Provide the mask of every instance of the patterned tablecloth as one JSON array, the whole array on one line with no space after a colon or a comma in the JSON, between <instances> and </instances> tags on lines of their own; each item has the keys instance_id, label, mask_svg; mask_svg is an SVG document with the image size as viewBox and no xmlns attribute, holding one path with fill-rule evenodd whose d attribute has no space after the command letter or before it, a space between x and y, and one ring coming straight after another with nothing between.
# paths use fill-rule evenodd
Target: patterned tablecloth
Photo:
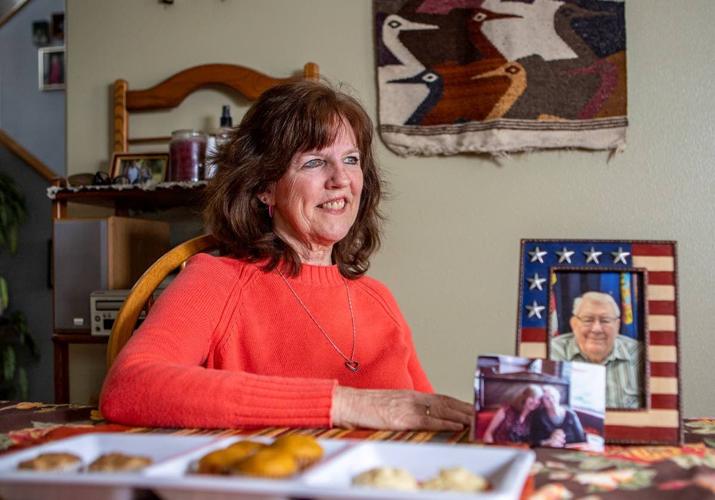
<instances>
[{"instance_id":1,"label":"patterned tablecloth","mask_svg":"<svg viewBox=\"0 0 715 500\"><path fill-rule=\"evenodd\" d=\"M524 491L524 498L541 499L589 498L589 500L627 498L652 499L692 499L715 498L715 418L686 419L684 445L680 447L666 446L608 446L604 453L585 452L539 448L535 449L537 458ZM364 430L322 429L293 430L286 428L271 428L210 431L195 429L156 429L129 427L106 422L94 407L82 405L61 405L26 402L0 402L0 454L58 439L90 432L174 433L188 435L206 434L275 436L295 432L309 433L319 438L343 438L423 442L468 443L468 431L453 433L374 431Z\"/></svg>"}]
</instances>

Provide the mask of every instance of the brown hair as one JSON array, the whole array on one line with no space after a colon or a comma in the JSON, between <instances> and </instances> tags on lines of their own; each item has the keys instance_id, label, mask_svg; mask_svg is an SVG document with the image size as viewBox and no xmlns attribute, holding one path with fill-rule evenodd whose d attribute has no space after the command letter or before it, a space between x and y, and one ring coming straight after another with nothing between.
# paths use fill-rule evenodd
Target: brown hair
<instances>
[{"instance_id":1,"label":"brown hair","mask_svg":"<svg viewBox=\"0 0 715 500\"><path fill-rule=\"evenodd\" d=\"M511 402L512 407L519 412L523 410L526 400L530 397L534 397L539 399L543 396L543 391L541 387L533 384L529 384L515 396Z\"/></svg>"},{"instance_id":2,"label":"brown hair","mask_svg":"<svg viewBox=\"0 0 715 500\"><path fill-rule=\"evenodd\" d=\"M247 112L225 146L221 147L213 159L218 167L207 188L204 216L207 229L217 239L221 253L254 261L268 259L263 270L272 271L280 262L288 274L299 274L301 262L298 254L274 233L266 205L258 200L258 195L283 176L296 153L327 147L333 143L343 123L349 124L354 134L363 172L363 189L356 219L347 236L333 246L332 258L343 276L356 279L368 270L370 255L380 246L380 224L382 217L378 209L383 184L372 151L373 125L368 115L356 99L323 83L303 80L280 85L267 90Z\"/></svg>"}]
</instances>

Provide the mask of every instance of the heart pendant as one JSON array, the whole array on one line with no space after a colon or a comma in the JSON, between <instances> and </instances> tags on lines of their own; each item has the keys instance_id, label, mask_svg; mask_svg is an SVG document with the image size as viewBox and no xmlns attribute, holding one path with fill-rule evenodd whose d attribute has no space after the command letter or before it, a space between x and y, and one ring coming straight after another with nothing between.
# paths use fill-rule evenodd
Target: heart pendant
<instances>
[{"instance_id":1,"label":"heart pendant","mask_svg":"<svg viewBox=\"0 0 715 500\"><path fill-rule=\"evenodd\" d=\"M353 360L349 360L344 363L346 367L347 368L353 372L357 372L359 368L359 364L357 361Z\"/></svg>"}]
</instances>

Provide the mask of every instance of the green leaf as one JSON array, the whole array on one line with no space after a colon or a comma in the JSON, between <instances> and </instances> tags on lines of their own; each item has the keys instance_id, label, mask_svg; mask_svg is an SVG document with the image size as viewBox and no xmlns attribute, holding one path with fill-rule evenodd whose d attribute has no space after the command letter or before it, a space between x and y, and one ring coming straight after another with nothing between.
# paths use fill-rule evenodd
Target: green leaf
<instances>
[{"instance_id":1,"label":"green leaf","mask_svg":"<svg viewBox=\"0 0 715 500\"><path fill-rule=\"evenodd\" d=\"M9 434L2 433L4 434L0 434L0 450L5 450L9 448L15 444L15 442L7 435Z\"/></svg>"},{"instance_id":2,"label":"green leaf","mask_svg":"<svg viewBox=\"0 0 715 500\"><path fill-rule=\"evenodd\" d=\"M16 357L14 348L10 344L4 348L3 353L3 377L5 381L13 381L16 367Z\"/></svg>"},{"instance_id":3,"label":"green leaf","mask_svg":"<svg viewBox=\"0 0 715 500\"><path fill-rule=\"evenodd\" d=\"M9 294L6 280L0 276L0 315L1 317L4 311L8 306L9 302Z\"/></svg>"},{"instance_id":4,"label":"green leaf","mask_svg":"<svg viewBox=\"0 0 715 500\"><path fill-rule=\"evenodd\" d=\"M18 190L12 178L4 174L0 174L0 249L7 248L12 254L16 251L20 225L25 221L27 214L27 210L24 197Z\"/></svg>"}]
</instances>

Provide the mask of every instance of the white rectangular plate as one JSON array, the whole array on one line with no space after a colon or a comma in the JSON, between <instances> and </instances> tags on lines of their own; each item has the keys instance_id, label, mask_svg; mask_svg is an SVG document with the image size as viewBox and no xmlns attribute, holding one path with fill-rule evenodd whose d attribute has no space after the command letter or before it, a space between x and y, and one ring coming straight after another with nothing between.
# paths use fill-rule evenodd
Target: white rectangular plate
<instances>
[{"instance_id":1,"label":"white rectangular plate","mask_svg":"<svg viewBox=\"0 0 715 500\"><path fill-rule=\"evenodd\" d=\"M237 476L210 476L191 473L192 465L203 455L242 439L272 442L271 438L253 437L234 437L163 435L156 434L94 433L53 442L0 457L0 495L3 499L38 498L78 500L98 498L118 500L132 499L132 488L149 488L165 500L219 500L231 498L282 498L289 497L375 499L442 499L446 500L503 499L518 498L534 458L533 452L522 449L458 445L339 440L318 440L325 451L325 456L319 463L293 478L285 480L254 479ZM489 479L491 490L478 494L427 491L405 492L354 487L350 484L354 476L372 467L402 467L414 475L419 482L436 475L441 468L460 466ZM155 464L135 473L91 473L83 472L59 473L16 470L18 463L46 452L67 452L77 454L86 465L104 453L117 452L150 456Z\"/></svg>"}]
</instances>

